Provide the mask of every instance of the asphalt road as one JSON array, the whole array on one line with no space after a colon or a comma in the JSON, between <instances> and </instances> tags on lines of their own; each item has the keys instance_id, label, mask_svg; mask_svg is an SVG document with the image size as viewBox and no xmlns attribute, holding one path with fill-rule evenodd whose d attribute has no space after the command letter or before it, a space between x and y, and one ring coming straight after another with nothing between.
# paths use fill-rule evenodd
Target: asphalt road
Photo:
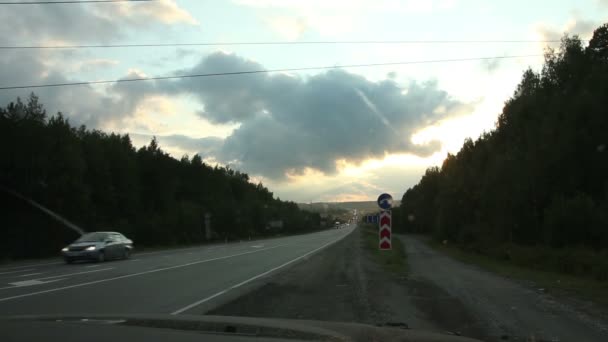
<instances>
[{"instance_id":1,"label":"asphalt road","mask_svg":"<svg viewBox=\"0 0 608 342\"><path fill-rule=\"evenodd\" d=\"M80 263L68 265L59 260L34 264L0 265L0 315L17 315L64 314L68 315L93 314L200 314L237 297L254 287L265 278L305 260L310 256L340 240L353 231L354 226L341 229L335 229L311 234L221 245L144 253L134 253L130 260L120 260L101 263Z\"/></svg>"}]
</instances>

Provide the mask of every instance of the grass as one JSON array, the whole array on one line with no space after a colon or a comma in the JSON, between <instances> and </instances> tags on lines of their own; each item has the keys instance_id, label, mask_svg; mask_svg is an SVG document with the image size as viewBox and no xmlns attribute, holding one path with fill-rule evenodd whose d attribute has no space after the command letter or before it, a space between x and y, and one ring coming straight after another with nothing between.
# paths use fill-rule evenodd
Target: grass
<instances>
[{"instance_id":1,"label":"grass","mask_svg":"<svg viewBox=\"0 0 608 342\"><path fill-rule=\"evenodd\" d=\"M476 265L491 272L507 277L515 279L533 282L535 287L557 296L567 296L591 301L605 308L608 308L608 281L601 281L590 278L576 276L527 268L515 265L511 263L486 256L465 251L453 245L443 245L438 242L433 241L428 244L435 249L463 262Z\"/></svg>"},{"instance_id":2,"label":"grass","mask_svg":"<svg viewBox=\"0 0 608 342\"><path fill-rule=\"evenodd\" d=\"M373 260L389 271L398 274L407 274L407 264L405 248L402 242L397 238L392 239L392 250L379 250L378 243L379 245L378 229L376 226L370 225L362 225L360 230L361 234L361 238L365 248L372 256Z\"/></svg>"}]
</instances>

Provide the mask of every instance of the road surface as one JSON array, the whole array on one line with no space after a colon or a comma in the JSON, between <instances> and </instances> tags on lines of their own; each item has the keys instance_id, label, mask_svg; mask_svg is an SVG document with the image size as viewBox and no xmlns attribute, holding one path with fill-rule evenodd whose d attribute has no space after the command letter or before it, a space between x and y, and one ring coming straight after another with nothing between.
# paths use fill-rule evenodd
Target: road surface
<instances>
[{"instance_id":1,"label":"road surface","mask_svg":"<svg viewBox=\"0 0 608 342\"><path fill-rule=\"evenodd\" d=\"M264 278L293 265L340 240L353 231L353 226L344 228L303 235L204 247L133 254L130 260L120 260L101 263L80 263L68 265L60 261L26 264L0 265L0 315L78 314L199 314L238 296Z\"/></svg>"}]
</instances>

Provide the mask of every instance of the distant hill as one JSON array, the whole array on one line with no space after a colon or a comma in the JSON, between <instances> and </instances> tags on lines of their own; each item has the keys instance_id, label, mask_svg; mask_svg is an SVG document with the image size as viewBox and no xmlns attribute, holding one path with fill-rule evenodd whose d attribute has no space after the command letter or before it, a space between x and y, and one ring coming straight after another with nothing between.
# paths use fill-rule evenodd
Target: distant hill
<instances>
[{"instance_id":1,"label":"distant hill","mask_svg":"<svg viewBox=\"0 0 608 342\"><path fill-rule=\"evenodd\" d=\"M298 205L301 209L310 211L315 212L324 212L342 210L356 210L360 213L371 212L375 212L379 209L376 201L362 201L358 202L326 202L304 203L298 203ZM393 205L397 208L400 204L400 201L396 200Z\"/></svg>"}]
</instances>

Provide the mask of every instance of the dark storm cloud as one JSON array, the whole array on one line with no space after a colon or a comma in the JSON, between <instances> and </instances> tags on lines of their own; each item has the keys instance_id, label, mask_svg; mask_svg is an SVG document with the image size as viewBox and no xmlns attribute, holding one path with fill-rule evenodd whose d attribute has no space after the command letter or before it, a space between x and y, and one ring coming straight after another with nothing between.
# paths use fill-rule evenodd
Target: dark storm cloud
<instances>
[{"instance_id":1,"label":"dark storm cloud","mask_svg":"<svg viewBox=\"0 0 608 342\"><path fill-rule=\"evenodd\" d=\"M162 85L169 91L186 92L196 94L204 105L204 109L200 111L200 115L216 123L240 122L256 115L264 109L264 100L266 96L266 82L269 76L262 74L204 78L187 78L175 83L166 83ZM235 55L220 53L214 53L204 58L192 68L176 71L175 75L200 74L260 70L265 69L259 63L242 58Z\"/></svg>"},{"instance_id":2,"label":"dark storm cloud","mask_svg":"<svg viewBox=\"0 0 608 342\"><path fill-rule=\"evenodd\" d=\"M199 114L215 123L235 122L241 124L216 152L216 160L236 166L250 172L272 178L281 178L287 173L299 173L306 168L313 168L328 173L336 172L335 160L342 159L358 163L371 157L381 158L387 153L410 153L425 156L439 149L438 142L422 146L415 145L410 142L411 135L420 129L447 117L472 111L472 106L453 100L433 82L422 83L412 82L403 87L390 78L376 83L363 77L340 70L332 70L313 76L304 78L280 73L183 79L177 82L157 83L158 87L169 93L187 93L197 96L204 107ZM191 69L181 70L175 74L202 74L212 72L263 70L262 65L235 55L217 52L207 57Z\"/></svg>"}]
</instances>

